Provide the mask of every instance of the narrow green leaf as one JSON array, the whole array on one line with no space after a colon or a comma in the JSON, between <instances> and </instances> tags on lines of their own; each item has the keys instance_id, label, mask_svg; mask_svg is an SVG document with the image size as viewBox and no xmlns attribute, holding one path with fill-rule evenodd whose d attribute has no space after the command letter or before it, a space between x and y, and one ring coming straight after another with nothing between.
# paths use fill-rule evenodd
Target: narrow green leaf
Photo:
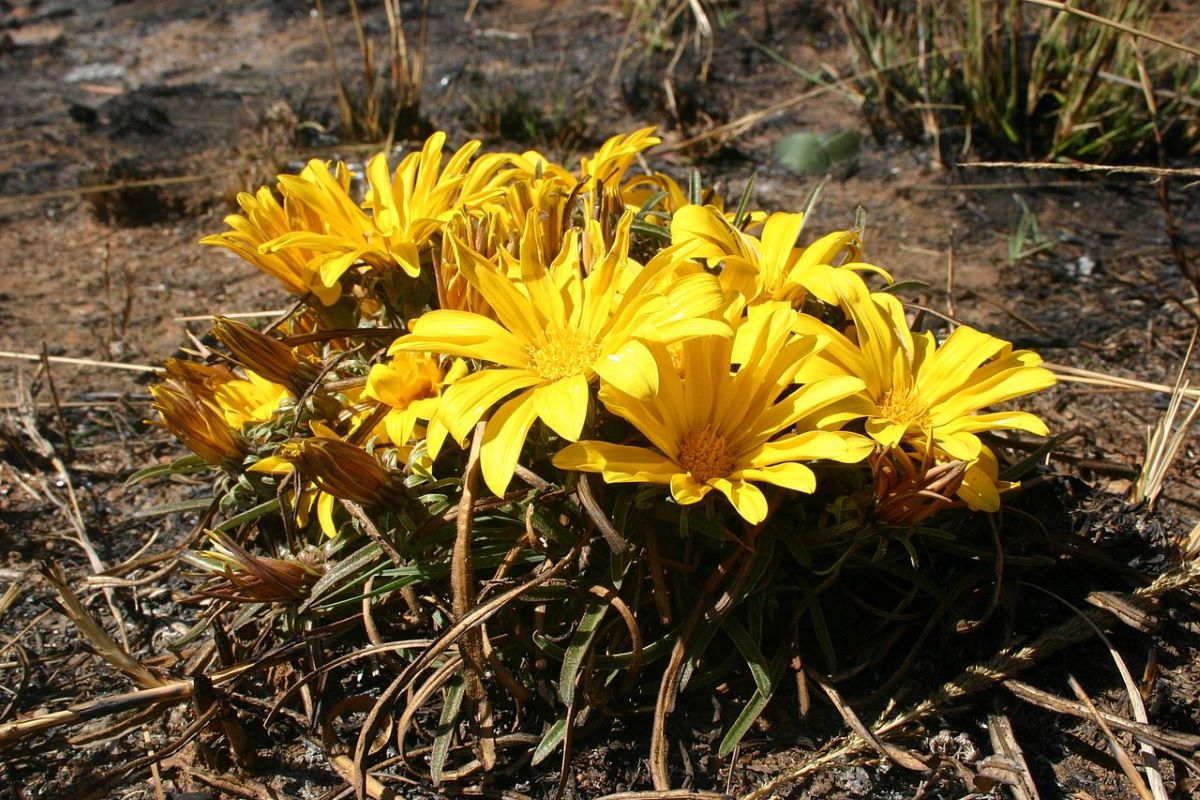
<instances>
[{"instance_id":1,"label":"narrow green leaf","mask_svg":"<svg viewBox=\"0 0 1200 800\"><path fill-rule=\"evenodd\" d=\"M430 769L432 782L435 786L440 784L443 771L464 697L465 691L465 682L460 678L452 683L448 689L431 752Z\"/></svg>"},{"instance_id":2,"label":"narrow green leaf","mask_svg":"<svg viewBox=\"0 0 1200 800\"><path fill-rule=\"evenodd\" d=\"M212 503L212 497L177 502L153 507L138 512L134 517L145 518L169 515L179 513L187 513L207 510Z\"/></svg>"},{"instance_id":3,"label":"narrow green leaf","mask_svg":"<svg viewBox=\"0 0 1200 800\"><path fill-rule=\"evenodd\" d=\"M782 678L787 659L787 649L781 647L774 656L768 668L767 687L765 691L761 688L757 689L749 702L739 715L718 746L718 758L726 758L731 754L768 705Z\"/></svg>"},{"instance_id":4,"label":"narrow green leaf","mask_svg":"<svg viewBox=\"0 0 1200 800\"><path fill-rule=\"evenodd\" d=\"M267 514L280 510L280 501L275 498L228 518L215 527L217 531L228 532L244 524L258 519Z\"/></svg>"},{"instance_id":5,"label":"narrow green leaf","mask_svg":"<svg viewBox=\"0 0 1200 800\"><path fill-rule=\"evenodd\" d=\"M725 758L730 755L765 709L770 699L756 691L719 744L718 753L718 758Z\"/></svg>"},{"instance_id":6,"label":"narrow green leaf","mask_svg":"<svg viewBox=\"0 0 1200 800\"><path fill-rule=\"evenodd\" d=\"M125 482L125 486L132 486L148 479L170 475L194 473L214 469L211 465L203 459L193 454L189 454L167 464L154 465L138 470L129 476Z\"/></svg>"},{"instance_id":7,"label":"narrow green leaf","mask_svg":"<svg viewBox=\"0 0 1200 800\"><path fill-rule=\"evenodd\" d=\"M315 583L310 593L310 597L299 609L302 613L328 594L336 594L364 580L365 576L359 574L371 566L381 569L386 563L382 558L382 550L379 544L370 542L339 562Z\"/></svg>"},{"instance_id":8,"label":"narrow green leaf","mask_svg":"<svg viewBox=\"0 0 1200 800\"><path fill-rule=\"evenodd\" d=\"M577 674L592 643L598 626L608 610L609 606L604 604L591 608L582 615L578 626L565 652L560 672L559 685L559 697L566 706L571 706L573 702Z\"/></svg>"},{"instance_id":9,"label":"narrow green leaf","mask_svg":"<svg viewBox=\"0 0 1200 800\"><path fill-rule=\"evenodd\" d=\"M759 692L766 695L770 692L770 680L768 672L768 663L761 651L759 645L736 619L732 617L726 619L722 627L724 631L737 648L745 660Z\"/></svg>"},{"instance_id":10,"label":"narrow green leaf","mask_svg":"<svg viewBox=\"0 0 1200 800\"><path fill-rule=\"evenodd\" d=\"M558 746L565 737L567 720L565 716L557 720L546 733L535 749L531 759L531 766L536 766L546 759Z\"/></svg>"}]
</instances>

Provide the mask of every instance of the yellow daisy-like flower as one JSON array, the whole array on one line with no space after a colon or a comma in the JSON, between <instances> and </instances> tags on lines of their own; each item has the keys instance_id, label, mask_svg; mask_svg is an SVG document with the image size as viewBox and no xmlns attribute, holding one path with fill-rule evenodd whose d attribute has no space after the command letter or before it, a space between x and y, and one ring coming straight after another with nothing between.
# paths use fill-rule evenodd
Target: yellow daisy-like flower
<instances>
[{"instance_id":1,"label":"yellow daisy-like flower","mask_svg":"<svg viewBox=\"0 0 1200 800\"><path fill-rule=\"evenodd\" d=\"M318 274L321 285L332 291L342 275L358 260L368 260L382 268L394 262L387 250L372 238L373 224L371 219L352 199L349 192L351 176L345 164L339 161L332 170L326 162L313 158L299 175L279 175L280 192L288 199L318 220L316 225L286 233L261 245L258 250L264 255L282 253L294 250L313 254L306 267Z\"/></svg>"},{"instance_id":2,"label":"yellow daisy-like flower","mask_svg":"<svg viewBox=\"0 0 1200 800\"><path fill-rule=\"evenodd\" d=\"M598 376L632 395L646 397L657 390L658 369L644 341L673 342L704 334L729 334L725 323L705 317L719 309L724 301L717 281L692 264L690 272L679 249L666 249L642 268L628 258L632 214L626 214L617 226L612 247L606 247L600 224L592 220L583 232L572 228L552 262L542 250L535 221L527 225L519 256L519 278L491 264L464 245L458 246L460 270L496 313L496 318L458 310L432 310L413 322L412 333L395 341L390 352L431 352L476 359L496 366L465 376L448 389L442 400L441 417L454 437L462 442L482 415L512 393L518 393L498 407L487 424L481 451L481 468L488 487L499 496L506 491L530 427L538 417L560 436L572 442L580 437L590 404L590 385ZM636 269L636 277L622 289L622 272Z\"/></svg>"},{"instance_id":3,"label":"yellow daisy-like flower","mask_svg":"<svg viewBox=\"0 0 1200 800\"><path fill-rule=\"evenodd\" d=\"M340 285L325 285L321 280L318 253L310 248L296 247L278 251L263 251L262 246L289 233L322 229L317 213L301 203L285 198L282 205L268 186L262 186L255 195L240 192L237 199L243 213L226 216L224 222L233 230L204 237L200 244L227 248L282 283L290 291L299 295L313 294L323 305L332 305L341 295Z\"/></svg>"},{"instance_id":4,"label":"yellow daisy-like flower","mask_svg":"<svg viewBox=\"0 0 1200 800\"><path fill-rule=\"evenodd\" d=\"M814 472L802 462L827 459L853 464L865 458L873 448L871 441L854 433L811 430L788 432L798 420L821 416L822 410L863 388L863 381L849 375L824 377L789 392L796 371L824 345L822 337L791 334L795 313L785 304L769 304L752 309L733 340L707 336L682 343L679 370L665 347L652 348L659 374L659 392L651 398L637 398L610 384L602 387L599 395L607 409L629 421L650 442L650 447L581 440L556 454L553 464L563 469L601 473L607 483L651 483L667 485L678 504L695 504L714 489L724 495L744 519L755 524L766 518L769 503L755 483L766 483L810 494L816 487Z\"/></svg>"},{"instance_id":5,"label":"yellow daisy-like flower","mask_svg":"<svg viewBox=\"0 0 1200 800\"><path fill-rule=\"evenodd\" d=\"M989 430L1021 430L1040 435L1048 433L1045 423L1032 413L1015 411L979 413L982 409L1052 386L1056 380L1037 354L1026 350L1013 350L1012 344L966 326L957 327L939 347L932 333L912 335L899 300L885 293L871 293L863 282L845 283L839 290L839 302L853 322L853 340L810 317L799 314L796 325L797 332L829 336L830 344L802 370L801 379L813 379L829 374L856 374L866 383L864 390L840 404L831 420L839 424L856 417L866 417L866 433L887 449L903 443L915 448L933 447L936 458L959 460L970 465L958 495L976 509L994 511L1000 507L994 458L975 434Z\"/></svg>"},{"instance_id":6,"label":"yellow daisy-like flower","mask_svg":"<svg viewBox=\"0 0 1200 800\"><path fill-rule=\"evenodd\" d=\"M413 278L420 272L420 248L438 231L460 204L471 206L496 193L493 179L496 171L508 161L505 156L497 154L481 160L481 166L471 170L471 159L482 144L476 140L470 141L453 154L442 169L442 152L446 136L439 130L428 138L421 150L405 157L392 175L388 174L387 155L381 153L372 158L366 169L370 188L362 206L371 211L376 235L373 243Z\"/></svg>"},{"instance_id":7,"label":"yellow daisy-like flower","mask_svg":"<svg viewBox=\"0 0 1200 800\"><path fill-rule=\"evenodd\" d=\"M862 247L860 235L853 231L832 232L804 248L795 246L805 223L804 213L775 213L766 218L759 238L736 229L725 214L717 207L689 205L675 211L671 221L672 243L699 242L697 257L722 264L720 279L723 287L741 296L747 305L779 299L797 306L809 292L830 305L837 303L837 285L857 279L853 271L871 271L882 275L890 282L890 275L875 266L856 262Z\"/></svg>"},{"instance_id":8,"label":"yellow daisy-like flower","mask_svg":"<svg viewBox=\"0 0 1200 800\"><path fill-rule=\"evenodd\" d=\"M426 355L408 352L397 352L388 363L372 366L363 395L391 407L383 420L388 439L396 446L403 447L412 439L419 420L427 422L425 435L429 457L435 460L445 439L446 425L437 417L444 389L467 374L467 367L464 361L456 359L448 370L443 370L437 359Z\"/></svg>"},{"instance_id":9,"label":"yellow daisy-like flower","mask_svg":"<svg viewBox=\"0 0 1200 800\"><path fill-rule=\"evenodd\" d=\"M581 159L581 169L585 192L594 188L595 182L599 181L608 186L619 184L639 153L660 143L661 139L654 135L655 127L647 127L626 135L619 135L609 138L591 158L585 157Z\"/></svg>"},{"instance_id":10,"label":"yellow daisy-like flower","mask_svg":"<svg viewBox=\"0 0 1200 800\"><path fill-rule=\"evenodd\" d=\"M245 425L265 422L272 419L281 404L288 399L294 399L294 395L284 386L270 381L247 369L247 380L237 379L225 382L214 392L214 401L223 413L226 421L232 428L239 429Z\"/></svg>"}]
</instances>

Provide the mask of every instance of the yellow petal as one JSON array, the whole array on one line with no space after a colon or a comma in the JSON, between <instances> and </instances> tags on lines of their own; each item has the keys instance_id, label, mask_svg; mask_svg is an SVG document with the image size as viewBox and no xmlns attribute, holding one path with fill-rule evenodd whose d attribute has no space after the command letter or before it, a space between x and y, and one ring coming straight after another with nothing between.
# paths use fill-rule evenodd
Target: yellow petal
<instances>
[{"instance_id":1,"label":"yellow petal","mask_svg":"<svg viewBox=\"0 0 1200 800\"><path fill-rule=\"evenodd\" d=\"M972 465L967 469L962 482L956 494L961 499L972 509L991 513L999 510L1000 506L999 492L993 478L987 474L985 470L978 465Z\"/></svg>"},{"instance_id":2,"label":"yellow petal","mask_svg":"<svg viewBox=\"0 0 1200 800\"><path fill-rule=\"evenodd\" d=\"M680 468L668 459L647 448L596 441L582 441L568 446L554 456L552 464L561 469L585 472L600 472L607 483L641 483L669 484L674 476L680 473Z\"/></svg>"},{"instance_id":3,"label":"yellow petal","mask_svg":"<svg viewBox=\"0 0 1200 800\"><path fill-rule=\"evenodd\" d=\"M485 482L491 491L498 497L503 496L507 489L519 459L530 428L537 415L531 391L526 391L503 404L492 416L485 427L480 457L480 463Z\"/></svg>"},{"instance_id":4,"label":"yellow petal","mask_svg":"<svg viewBox=\"0 0 1200 800\"><path fill-rule=\"evenodd\" d=\"M741 516L748 522L752 524L757 524L765 519L768 511L768 503L762 492L754 485L743 480L735 479L722 479L711 480L713 487L725 495Z\"/></svg>"},{"instance_id":5,"label":"yellow petal","mask_svg":"<svg viewBox=\"0 0 1200 800\"><path fill-rule=\"evenodd\" d=\"M745 480L767 482L780 487L803 493L812 493L816 487L816 480L815 475L811 469L802 464L794 462L784 462L760 468L745 469L740 472L740 477Z\"/></svg>"},{"instance_id":6,"label":"yellow petal","mask_svg":"<svg viewBox=\"0 0 1200 800\"><path fill-rule=\"evenodd\" d=\"M438 416L460 444L486 412L505 397L515 391L539 384L543 380L533 372L508 369L485 369L467 376L448 388L442 399L441 411Z\"/></svg>"},{"instance_id":7,"label":"yellow petal","mask_svg":"<svg viewBox=\"0 0 1200 800\"><path fill-rule=\"evenodd\" d=\"M402 351L431 352L477 359L516 368L524 368L531 362L527 344L492 319L471 312L448 309L441 309L425 313L412 324L412 333L396 340L389 349L389 355Z\"/></svg>"},{"instance_id":8,"label":"yellow petal","mask_svg":"<svg viewBox=\"0 0 1200 800\"><path fill-rule=\"evenodd\" d=\"M615 352L602 357L593 366L594 371L607 383L633 398L644 400L657 394L659 387L659 373L657 363L648 348L638 340L630 340Z\"/></svg>"},{"instance_id":9,"label":"yellow petal","mask_svg":"<svg viewBox=\"0 0 1200 800\"><path fill-rule=\"evenodd\" d=\"M575 375L536 387L533 391L533 401L539 417L558 435L569 441L576 441L581 434L589 406L590 392L587 378L582 375Z\"/></svg>"},{"instance_id":10,"label":"yellow petal","mask_svg":"<svg viewBox=\"0 0 1200 800\"><path fill-rule=\"evenodd\" d=\"M1020 430L1042 436L1047 435L1049 431L1044 421L1035 415L1027 412L1013 411L997 412L960 417L938 430L942 431L960 431L975 432L989 430Z\"/></svg>"},{"instance_id":11,"label":"yellow petal","mask_svg":"<svg viewBox=\"0 0 1200 800\"><path fill-rule=\"evenodd\" d=\"M246 469L249 471L276 475L283 474L287 474L293 471L294 466L291 462L276 456L268 456L256 462Z\"/></svg>"},{"instance_id":12,"label":"yellow petal","mask_svg":"<svg viewBox=\"0 0 1200 800\"><path fill-rule=\"evenodd\" d=\"M865 429L867 434L886 448L891 448L897 446L905 434L908 428L908 423L902 423L886 418L874 417L866 421Z\"/></svg>"},{"instance_id":13,"label":"yellow petal","mask_svg":"<svg viewBox=\"0 0 1200 800\"><path fill-rule=\"evenodd\" d=\"M336 537L338 533L338 529L334 519L334 514L336 499L334 496L323 492L319 492L316 502L317 516L321 530L330 538Z\"/></svg>"},{"instance_id":14,"label":"yellow petal","mask_svg":"<svg viewBox=\"0 0 1200 800\"><path fill-rule=\"evenodd\" d=\"M706 484L697 483L688 473L675 473L670 480L670 489L672 496L679 505L688 505L696 503L703 499L713 487Z\"/></svg>"}]
</instances>

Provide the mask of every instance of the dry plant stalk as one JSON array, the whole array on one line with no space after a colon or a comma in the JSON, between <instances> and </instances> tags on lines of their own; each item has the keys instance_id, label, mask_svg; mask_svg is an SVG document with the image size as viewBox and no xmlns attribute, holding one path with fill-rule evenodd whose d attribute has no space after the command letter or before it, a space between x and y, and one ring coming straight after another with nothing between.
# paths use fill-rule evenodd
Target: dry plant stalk
<instances>
[{"instance_id":1,"label":"dry plant stalk","mask_svg":"<svg viewBox=\"0 0 1200 800\"><path fill-rule=\"evenodd\" d=\"M1144 503L1153 508L1164 487L1167 474L1180 452L1200 409L1200 400L1193 400L1191 408L1181 414L1185 397L1190 387L1186 375L1200 330L1199 328L1193 335L1180 368L1167 408L1156 424L1147 428L1147 442L1145 459L1141 470L1130 491L1131 502Z\"/></svg>"}]
</instances>

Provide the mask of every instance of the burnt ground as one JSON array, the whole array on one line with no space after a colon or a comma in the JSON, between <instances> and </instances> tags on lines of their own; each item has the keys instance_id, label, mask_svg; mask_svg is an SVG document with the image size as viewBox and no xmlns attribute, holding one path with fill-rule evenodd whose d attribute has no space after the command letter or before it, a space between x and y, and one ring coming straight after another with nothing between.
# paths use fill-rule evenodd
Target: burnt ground
<instances>
[{"instance_id":1,"label":"burnt ground","mask_svg":"<svg viewBox=\"0 0 1200 800\"><path fill-rule=\"evenodd\" d=\"M707 83L695 79L700 57L689 48L676 72L679 118L665 113L661 58L630 34L632 46L616 81L609 77L629 23L621 4L486 0L464 21L467 2L431 3L423 112L457 142L476 135L494 146L536 146L565 157L594 146L612 133L659 123L667 143L650 161L681 178L690 164L732 197L756 174L755 200L768 209L798 209L819 179L797 177L770 163L774 140L794 131L863 130L864 147L826 176L810 232L850 225L860 205L867 215L867 259L928 287L909 291L916 302L1038 350L1053 362L1159 384L1172 384L1198 316L1195 294L1171 252L1156 189L1146 178L939 166L926 145L870 137L849 93L835 88L751 125L734 138L717 135L687 147L684 140L812 87L763 48L806 70L855 71L837 25L823 4L731 3ZM253 268L195 242L220 227L234 193L310 156L360 158L370 149L339 144L331 82L317 23L302 2L8 1L0 12L0 351L153 366L205 330L200 315L281 309L288 299ZM35 569L42 560L57 561L85 587L90 609L112 622L95 573L183 543L195 519L138 514L199 493L185 477L129 490L123 482L134 469L179 455L178 445L145 425L148 376L135 370L55 362L47 375L33 362L0 357L0 554L0 724L129 688L84 646ZM1185 444L1154 515L1121 502L1142 461L1146 429L1166 407L1166 394L1063 383L1032 403L1062 439L1028 508L1046 524L1153 576L1168 566L1172 547L1200 518L1200 471L1192 443ZM970 764L991 750L982 720L987 711L1007 711L1042 797L1126 797L1131 792L1094 725L1038 709L999 692L980 701L975 713L934 719L926 743ZM342 784L318 751L297 735L281 743L258 731L257 746L269 754L258 767L230 767L215 735L138 771L99 797L319 797ZM744 793L797 763L842 721L822 704L797 723L794 695L776 702L765 726L748 737L732 767L708 753L734 699L693 698L676 734L688 744L690 785ZM1162 603L1153 630L1119 629L1112 634L1137 677L1150 659L1150 721L1192 734L1200 730L1197 619L1185 593ZM96 773L165 745L191 720L182 708L150 727L75 747L52 737L35 754L0 755L1 793L18 798L77 795ZM108 585L131 651L170 666L162 646L196 617L179 575L147 587L152 564L126 569ZM585 797L646 785L644 718L632 717L583 739L568 790ZM846 762L779 796L959 796L971 790L949 766L931 780L866 762ZM1105 647L1094 639L1050 659L1023 679L1069 697L1064 675L1075 674L1101 706L1126 714L1127 704ZM1171 200L1187 258L1200 263L1200 187L1175 184ZM1034 255L1008 257L1024 206L1036 217L1042 245ZM995 631L986 643L939 635L937 647L985 658L998 645ZM330 4L346 70L356 52L342 5ZM554 789L554 769L494 786L538 793ZM1163 27L1187 33L1187 2L1164 14ZM924 680L944 680L952 660L928 656ZM1175 798L1191 796L1196 781L1168 769ZM364 2L370 26L382 30L382 8ZM1037 634L1038 604L1016 633ZM1095 588L1130 588L1111 574ZM155 185L103 189L141 179Z\"/></svg>"}]
</instances>

